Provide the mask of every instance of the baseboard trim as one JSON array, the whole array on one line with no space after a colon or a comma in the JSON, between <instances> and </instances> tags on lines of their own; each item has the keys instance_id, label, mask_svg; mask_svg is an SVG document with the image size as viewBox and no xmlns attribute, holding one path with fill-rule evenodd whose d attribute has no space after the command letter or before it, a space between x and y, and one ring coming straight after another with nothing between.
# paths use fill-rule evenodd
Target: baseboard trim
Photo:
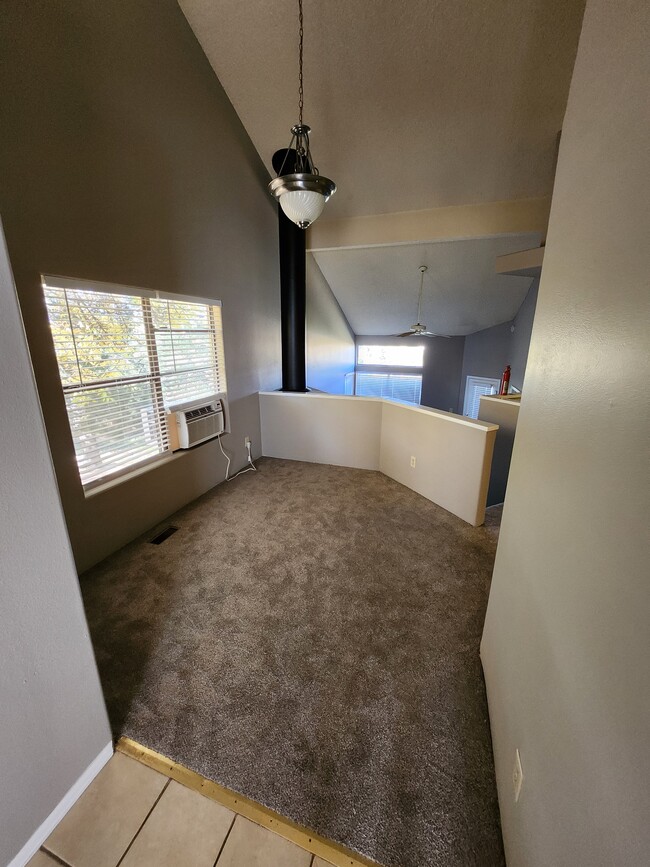
<instances>
[{"instance_id":1,"label":"baseboard trim","mask_svg":"<svg viewBox=\"0 0 650 867\"><path fill-rule=\"evenodd\" d=\"M24 867L38 850L47 838L113 755L113 743L109 742L95 758L72 786L53 810L9 863L6 867Z\"/></svg>"},{"instance_id":2,"label":"baseboard trim","mask_svg":"<svg viewBox=\"0 0 650 867\"><path fill-rule=\"evenodd\" d=\"M256 802L204 777L180 764L126 737L121 737L116 744L116 750L123 753L155 770L219 803L234 812L272 831L324 860L335 867L381 867L377 863L341 845L327 839L303 827Z\"/></svg>"}]
</instances>

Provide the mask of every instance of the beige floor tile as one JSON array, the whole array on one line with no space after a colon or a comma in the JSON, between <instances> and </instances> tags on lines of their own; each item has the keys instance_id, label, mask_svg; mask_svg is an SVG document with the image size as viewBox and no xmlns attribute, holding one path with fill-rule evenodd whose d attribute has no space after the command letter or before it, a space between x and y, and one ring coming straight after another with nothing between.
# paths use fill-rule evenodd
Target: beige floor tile
<instances>
[{"instance_id":1,"label":"beige floor tile","mask_svg":"<svg viewBox=\"0 0 650 867\"><path fill-rule=\"evenodd\" d=\"M227 840L222 853L217 863L217 867L309 867L312 855L281 837L243 818L238 816Z\"/></svg>"},{"instance_id":2,"label":"beige floor tile","mask_svg":"<svg viewBox=\"0 0 650 867\"><path fill-rule=\"evenodd\" d=\"M122 863L121 867L212 867L235 817L233 812L198 793L172 781L167 788L132 845Z\"/></svg>"},{"instance_id":3,"label":"beige floor tile","mask_svg":"<svg viewBox=\"0 0 650 867\"><path fill-rule=\"evenodd\" d=\"M120 753L116 753L46 841L44 847L73 867L115 867L141 826L167 782L167 778L142 764Z\"/></svg>"},{"instance_id":4,"label":"beige floor tile","mask_svg":"<svg viewBox=\"0 0 650 867\"><path fill-rule=\"evenodd\" d=\"M26 867L58 867L58 862L42 851L39 850L28 863Z\"/></svg>"}]
</instances>

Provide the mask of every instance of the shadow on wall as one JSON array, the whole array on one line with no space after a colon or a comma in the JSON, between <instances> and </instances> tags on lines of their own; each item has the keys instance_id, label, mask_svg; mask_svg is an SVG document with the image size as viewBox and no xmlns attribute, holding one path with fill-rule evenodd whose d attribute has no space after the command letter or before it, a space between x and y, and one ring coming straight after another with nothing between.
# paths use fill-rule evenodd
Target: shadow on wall
<instances>
[{"instance_id":1,"label":"shadow on wall","mask_svg":"<svg viewBox=\"0 0 650 867\"><path fill-rule=\"evenodd\" d=\"M345 315L323 275L312 254L308 252L306 266L307 295L306 318L306 347L307 381L308 387L332 394L345 394L345 375L354 371L355 361L355 337Z\"/></svg>"}]
</instances>

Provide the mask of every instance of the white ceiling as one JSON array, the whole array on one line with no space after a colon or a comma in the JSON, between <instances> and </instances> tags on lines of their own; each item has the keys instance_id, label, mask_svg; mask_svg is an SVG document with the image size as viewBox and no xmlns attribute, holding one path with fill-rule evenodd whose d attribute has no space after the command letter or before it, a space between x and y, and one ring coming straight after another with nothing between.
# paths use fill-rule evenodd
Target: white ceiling
<instances>
[{"instance_id":1,"label":"white ceiling","mask_svg":"<svg viewBox=\"0 0 650 867\"><path fill-rule=\"evenodd\" d=\"M524 234L466 240L321 251L313 254L319 266L356 334L371 335L396 334L407 330L416 320L420 276L418 266L428 265L425 277L421 320L435 333L452 335L466 335L513 319L519 309L532 282L532 278L499 275L495 274L495 260L498 255L538 246L541 240L539 234Z\"/></svg>"},{"instance_id":2,"label":"white ceiling","mask_svg":"<svg viewBox=\"0 0 650 867\"><path fill-rule=\"evenodd\" d=\"M313 153L319 169L339 186L322 219L386 213L547 196L551 193L558 132L562 124L585 0L408 0L400 5L393 0L305 0L305 121L311 125ZM496 256L539 245L538 233L442 242L321 251L313 254L356 334L401 333L416 321L419 264L427 264L423 319L432 331L462 336L514 318L532 280L495 274ZM270 171L273 151L289 145L289 128L297 119L297 0L178 0L253 143Z\"/></svg>"},{"instance_id":3,"label":"white ceiling","mask_svg":"<svg viewBox=\"0 0 650 867\"><path fill-rule=\"evenodd\" d=\"M313 153L320 171L335 180L340 188L328 206L327 217L382 213L550 195L557 135L561 127L585 0L408 0L404 4L389 0L305 0L305 121L312 126ZM272 152L289 144L289 127L297 121L297 0L178 0L254 144L269 169Z\"/></svg>"}]
</instances>

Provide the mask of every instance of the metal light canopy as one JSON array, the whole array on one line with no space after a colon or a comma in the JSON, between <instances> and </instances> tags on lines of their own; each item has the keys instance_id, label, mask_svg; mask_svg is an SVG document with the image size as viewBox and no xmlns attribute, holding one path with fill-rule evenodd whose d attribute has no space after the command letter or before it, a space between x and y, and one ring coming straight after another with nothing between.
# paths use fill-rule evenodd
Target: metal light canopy
<instances>
[{"instance_id":1,"label":"metal light canopy","mask_svg":"<svg viewBox=\"0 0 650 867\"><path fill-rule=\"evenodd\" d=\"M302 0L298 0L299 14L299 122L291 128L292 138L277 177L270 182L269 189L271 193L279 202L285 215L301 229L306 229L322 213L325 203L336 190L336 185L332 180L320 175L312 160L309 141L310 127L303 122L303 23ZM295 153L294 172L284 175L283 171L290 153Z\"/></svg>"}]
</instances>

